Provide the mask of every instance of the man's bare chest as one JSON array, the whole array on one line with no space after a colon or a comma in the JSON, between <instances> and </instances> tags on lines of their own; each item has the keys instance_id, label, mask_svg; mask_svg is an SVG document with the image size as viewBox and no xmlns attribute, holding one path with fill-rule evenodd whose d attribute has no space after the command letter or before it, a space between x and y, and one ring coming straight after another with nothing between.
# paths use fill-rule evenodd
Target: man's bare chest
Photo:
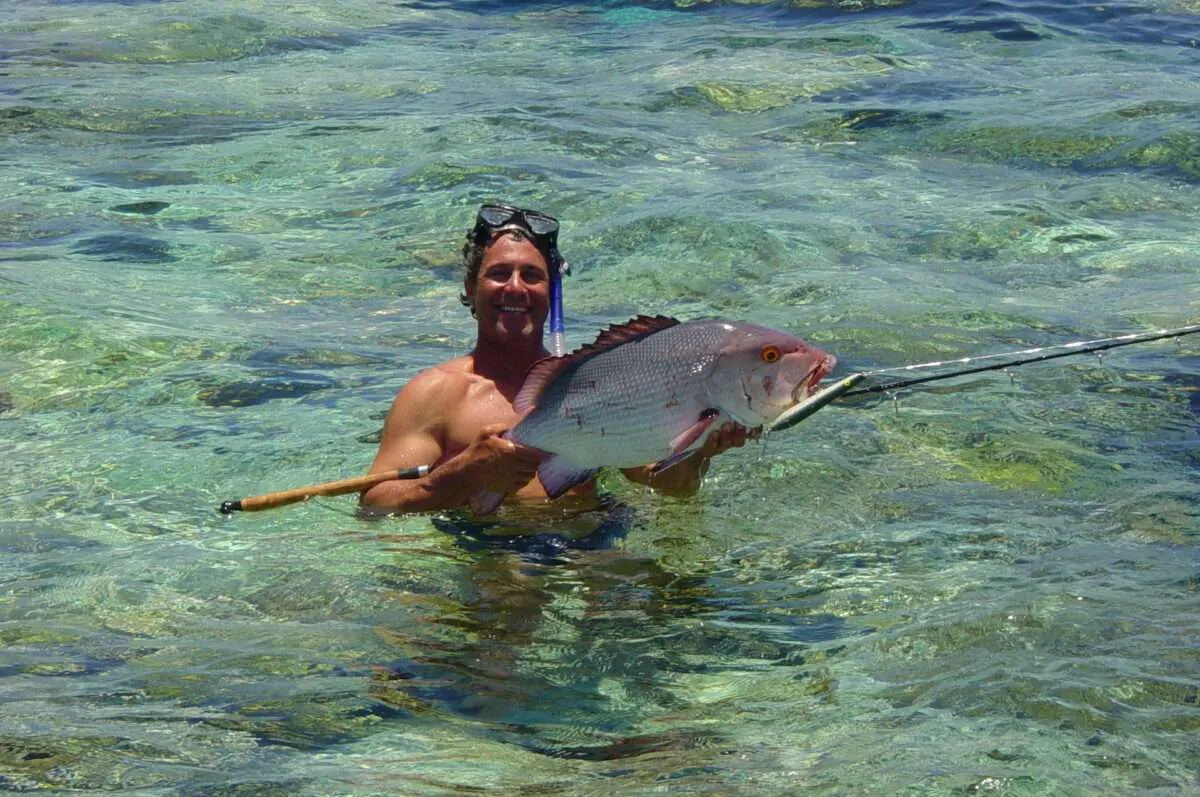
<instances>
[{"instance_id":1,"label":"man's bare chest","mask_svg":"<svg viewBox=\"0 0 1200 797\"><path fill-rule=\"evenodd\" d=\"M471 444L485 427L499 425L509 427L516 423L517 416L510 401L491 382L482 382L470 386L457 406L453 408L447 413L446 440L447 449L460 450Z\"/></svg>"}]
</instances>

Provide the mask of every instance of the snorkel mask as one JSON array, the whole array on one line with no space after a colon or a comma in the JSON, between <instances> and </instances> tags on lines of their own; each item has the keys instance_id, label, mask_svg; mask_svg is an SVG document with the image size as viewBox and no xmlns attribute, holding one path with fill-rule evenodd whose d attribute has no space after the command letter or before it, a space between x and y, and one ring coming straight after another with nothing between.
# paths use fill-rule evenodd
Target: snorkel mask
<instances>
[{"instance_id":1,"label":"snorkel mask","mask_svg":"<svg viewBox=\"0 0 1200 797\"><path fill-rule=\"evenodd\" d=\"M565 322L563 313L562 276L570 273L568 263L562 258L557 246L559 223L556 218L533 210L523 209L501 203L486 203L479 208L471 238L478 243L484 238L506 228L515 228L528 235L536 247L547 257L550 273L550 351L555 356L562 356L565 352Z\"/></svg>"}]
</instances>

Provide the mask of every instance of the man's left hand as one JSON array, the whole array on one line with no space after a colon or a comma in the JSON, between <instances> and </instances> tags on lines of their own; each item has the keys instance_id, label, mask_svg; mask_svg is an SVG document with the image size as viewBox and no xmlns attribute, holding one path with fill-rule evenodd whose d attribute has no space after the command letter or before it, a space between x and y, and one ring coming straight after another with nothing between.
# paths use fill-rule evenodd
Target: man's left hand
<instances>
[{"instance_id":1,"label":"man's left hand","mask_svg":"<svg viewBox=\"0 0 1200 797\"><path fill-rule=\"evenodd\" d=\"M707 459L731 449L744 446L747 441L758 439L763 431L761 426L750 429L731 421L725 423L717 430L711 433L704 444L699 450L698 455L703 459Z\"/></svg>"}]
</instances>

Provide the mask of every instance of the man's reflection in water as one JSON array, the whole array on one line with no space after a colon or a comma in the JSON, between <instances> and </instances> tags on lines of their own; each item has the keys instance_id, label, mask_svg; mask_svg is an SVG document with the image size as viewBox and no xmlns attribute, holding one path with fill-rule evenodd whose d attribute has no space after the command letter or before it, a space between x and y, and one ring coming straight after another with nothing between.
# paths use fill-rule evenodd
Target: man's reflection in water
<instances>
[{"instance_id":1,"label":"man's reflection in water","mask_svg":"<svg viewBox=\"0 0 1200 797\"><path fill-rule=\"evenodd\" d=\"M427 624L413 624L410 637L397 629L381 629L380 634L397 649L397 658L373 681L372 696L395 710L441 720L470 719L488 734L554 756L600 760L626 757L656 750L687 748L710 743L710 733L683 729L656 734L640 734L637 729L648 720L681 705L673 691L680 666L667 655L680 618L712 610L702 599L710 596L702 578L680 578L649 558L628 554L614 547L636 522L632 507L612 502L599 511L562 518L551 530L525 525L520 518L485 524L450 518L437 519L435 526L455 536L470 557L455 601L439 597L425 607Z\"/></svg>"}]
</instances>

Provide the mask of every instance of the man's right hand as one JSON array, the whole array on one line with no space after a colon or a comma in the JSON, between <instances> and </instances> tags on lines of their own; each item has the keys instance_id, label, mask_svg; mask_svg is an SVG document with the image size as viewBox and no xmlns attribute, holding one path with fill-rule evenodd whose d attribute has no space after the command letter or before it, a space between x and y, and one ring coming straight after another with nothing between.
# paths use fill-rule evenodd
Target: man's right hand
<instances>
[{"instance_id":1,"label":"man's right hand","mask_svg":"<svg viewBox=\"0 0 1200 797\"><path fill-rule=\"evenodd\" d=\"M503 424L484 426L473 443L445 464L452 467L455 482L468 490L471 494L482 491L506 495L516 492L534 478L544 454L538 450L517 444L502 437L508 427Z\"/></svg>"},{"instance_id":2,"label":"man's right hand","mask_svg":"<svg viewBox=\"0 0 1200 797\"><path fill-rule=\"evenodd\" d=\"M502 497L522 490L532 495L540 492L532 482L544 453L506 440L502 435L516 419L513 413L503 411L503 396L496 392L493 385L442 367L423 371L398 393L384 423L380 447L369 472L375 473L424 464L434 464L430 474L415 480L387 480L363 492L362 505L372 511L408 513L438 511L464 506L481 493Z\"/></svg>"}]
</instances>

